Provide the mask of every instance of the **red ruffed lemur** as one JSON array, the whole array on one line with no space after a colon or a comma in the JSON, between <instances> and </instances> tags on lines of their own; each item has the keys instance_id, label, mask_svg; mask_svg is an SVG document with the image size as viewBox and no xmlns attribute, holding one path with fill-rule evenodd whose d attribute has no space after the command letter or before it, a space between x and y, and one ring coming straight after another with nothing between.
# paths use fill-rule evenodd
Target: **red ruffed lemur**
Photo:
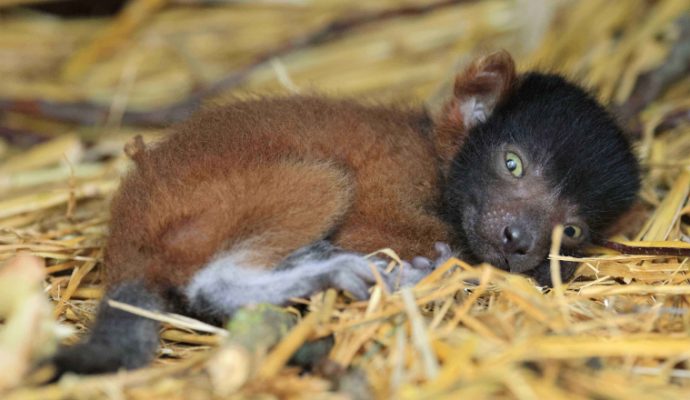
<instances>
[{"instance_id":1,"label":"red ruffed lemur","mask_svg":"<svg viewBox=\"0 0 690 400\"><path fill-rule=\"evenodd\" d=\"M279 304L332 287L350 292L357 298L366 298L375 278L365 254L389 246L407 261L406 268L385 274L383 261L372 259L387 284L413 284L435 268L434 256L449 257L447 243L463 258L532 276L542 285L550 282L547 258L553 226L564 225L563 254L576 254L631 206L639 186L638 164L628 142L612 117L587 92L557 75L532 72L517 75L509 53L498 52L476 60L456 78L453 95L438 115L430 116L421 109L366 105L354 101L305 96L253 99L203 111L177 127L161 142L146 146L140 138L125 149L137 166L124 180L112 202L110 232L105 251L106 298L154 310L170 309L172 303L186 312L212 320L225 319L245 304L264 302ZM62 349L54 359L60 371L91 373L143 366L153 357L158 343L158 323L102 304L89 337L75 346ZM573 276L574 263L563 265L563 278Z\"/></svg>"}]
</instances>

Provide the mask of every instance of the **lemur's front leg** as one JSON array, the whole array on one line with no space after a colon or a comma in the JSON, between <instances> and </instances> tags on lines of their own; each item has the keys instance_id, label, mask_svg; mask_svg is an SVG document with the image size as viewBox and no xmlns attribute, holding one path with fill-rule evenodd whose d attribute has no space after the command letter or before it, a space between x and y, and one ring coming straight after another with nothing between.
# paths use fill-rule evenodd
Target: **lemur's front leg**
<instances>
[{"instance_id":1,"label":"lemur's front leg","mask_svg":"<svg viewBox=\"0 0 690 400\"><path fill-rule=\"evenodd\" d=\"M356 298L361 300L369 297L369 288L376 284L376 269L386 287L393 290L400 286L414 285L432 270L428 268L416 268L408 263L402 268L396 268L390 273L386 273L387 261L377 258L365 258L362 254L341 249L326 241L319 241L299 249L285 259L283 263L276 268L271 270L244 265L241 256L234 254L220 257L213 261L191 281L185 291L193 312L220 318L231 316L239 307L256 303L287 304L291 298L304 297L329 288L334 288L349 292Z\"/></svg>"}]
</instances>

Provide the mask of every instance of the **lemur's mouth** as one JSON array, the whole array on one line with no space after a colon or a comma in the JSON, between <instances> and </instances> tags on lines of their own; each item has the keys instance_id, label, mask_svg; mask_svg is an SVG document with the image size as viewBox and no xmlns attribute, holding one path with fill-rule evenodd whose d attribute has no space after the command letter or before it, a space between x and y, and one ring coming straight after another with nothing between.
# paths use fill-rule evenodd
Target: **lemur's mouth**
<instances>
[{"instance_id":1,"label":"lemur's mouth","mask_svg":"<svg viewBox=\"0 0 690 400\"><path fill-rule=\"evenodd\" d=\"M502 256L503 265L499 266L509 270L510 268L510 263L506 256Z\"/></svg>"},{"instance_id":2,"label":"lemur's mouth","mask_svg":"<svg viewBox=\"0 0 690 400\"><path fill-rule=\"evenodd\" d=\"M509 271L510 269L510 264L508 258L492 245L490 247L491 251L487 254L480 258L482 262L483 261L491 264L495 267L502 270Z\"/></svg>"}]
</instances>

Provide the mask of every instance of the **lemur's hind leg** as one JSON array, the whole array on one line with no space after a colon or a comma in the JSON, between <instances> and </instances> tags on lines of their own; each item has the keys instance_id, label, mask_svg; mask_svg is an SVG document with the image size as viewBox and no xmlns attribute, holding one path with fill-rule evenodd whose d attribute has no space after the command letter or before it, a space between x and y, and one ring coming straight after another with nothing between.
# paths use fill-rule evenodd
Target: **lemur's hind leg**
<instances>
[{"instance_id":1,"label":"lemur's hind leg","mask_svg":"<svg viewBox=\"0 0 690 400\"><path fill-rule=\"evenodd\" d=\"M378 270L384 284L393 289L398 282L403 286L414 284L428 274L428 270L414 269L408 263L401 273L398 268L391 273L384 272L388 262L380 259L368 259L360 254L338 248L326 241L319 241L302 248L291 254L278 268L271 270L261 269L245 264L242 253L236 252L217 258L195 276L185 291L193 312L220 318L230 316L240 307L256 303L287 304L291 298L304 297L331 287L349 292L358 299L366 299L369 295L368 289L376 283L376 276L372 269Z\"/></svg>"}]
</instances>

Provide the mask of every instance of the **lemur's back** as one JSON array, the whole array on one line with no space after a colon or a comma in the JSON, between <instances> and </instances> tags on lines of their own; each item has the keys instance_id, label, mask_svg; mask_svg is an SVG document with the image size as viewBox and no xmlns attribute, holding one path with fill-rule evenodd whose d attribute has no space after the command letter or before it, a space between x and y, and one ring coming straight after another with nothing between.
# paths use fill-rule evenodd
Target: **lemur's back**
<instances>
[{"instance_id":1,"label":"lemur's back","mask_svg":"<svg viewBox=\"0 0 690 400\"><path fill-rule=\"evenodd\" d=\"M294 250L329 236L338 244L365 253L392 244L385 232L362 235L367 226L381 225L386 219L397 221L423 207L433 207L438 197L438 172L432 141L424 131L422 114L392 108L363 106L354 102L310 97L287 98L257 99L203 112L180 126L165 140L141 149L134 157L138 167L125 180L113 203L111 233L106 250L106 271L110 285L126 280L143 278L156 289L162 291L187 284L196 271L220 253L242 246L252 248L251 264L259 268L272 268ZM434 220L426 230L437 240L445 240L445 231ZM411 245L398 248L413 255L429 253L432 249ZM409 227L396 225L390 229L404 230Z\"/></svg>"}]
</instances>

